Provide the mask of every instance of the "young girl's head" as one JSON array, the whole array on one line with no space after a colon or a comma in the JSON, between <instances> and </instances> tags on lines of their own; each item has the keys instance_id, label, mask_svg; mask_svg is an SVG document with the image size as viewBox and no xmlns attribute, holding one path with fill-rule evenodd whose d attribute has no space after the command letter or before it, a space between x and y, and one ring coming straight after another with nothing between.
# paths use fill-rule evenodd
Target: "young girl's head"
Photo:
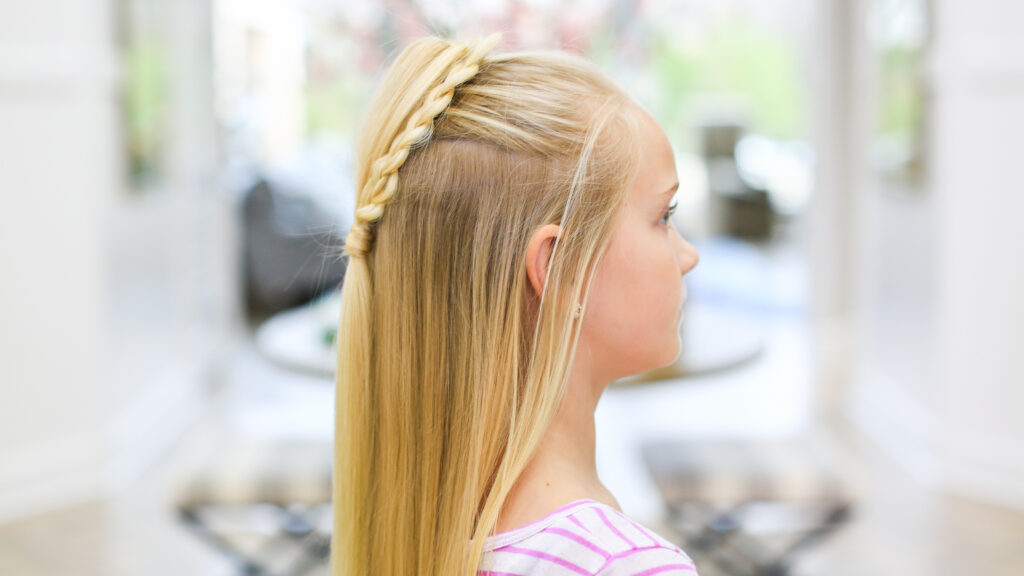
<instances>
[{"instance_id":1,"label":"young girl's head","mask_svg":"<svg viewBox=\"0 0 1024 576\"><path fill-rule=\"evenodd\" d=\"M666 219L676 182L674 162L666 138L650 117L588 62L559 53L488 54L495 39L467 45L429 37L407 47L389 69L367 114L358 153L356 219L345 246L350 259L343 289L339 335L334 488L335 526L332 555L334 575L472 575L511 487L528 462L561 402L572 370L586 370L595 394L616 378L670 363L679 352L678 327L683 294L681 276L696 264L696 254Z\"/></svg>"}]
</instances>

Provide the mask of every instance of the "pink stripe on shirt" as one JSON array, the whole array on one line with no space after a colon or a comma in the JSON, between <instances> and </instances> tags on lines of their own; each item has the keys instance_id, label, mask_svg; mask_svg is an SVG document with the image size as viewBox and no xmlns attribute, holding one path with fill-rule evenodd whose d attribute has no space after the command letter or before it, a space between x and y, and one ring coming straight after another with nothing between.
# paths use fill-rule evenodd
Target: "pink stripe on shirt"
<instances>
[{"instance_id":1,"label":"pink stripe on shirt","mask_svg":"<svg viewBox=\"0 0 1024 576\"><path fill-rule=\"evenodd\" d=\"M574 533L569 530L555 526L546 529L546 532L562 535L582 545L607 558L611 557L610 553L584 538L582 535Z\"/></svg>"},{"instance_id":2,"label":"pink stripe on shirt","mask_svg":"<svg viewBox=\"0 0 1024 576\"><path fill-rule=\"evenodd\" d=\"M503 551L526 555L541 559L546 560L586 576L593 576L590 572L579 566L569 561L564 558L537 550L522 548L511 546L502 547Z\"/></svg>"},{"instance_id":3,"label":"pink stripe on shirt","mask_svg":"<svg viewBox=\"0 0 1024 576\"><path fill-rule=\"evenodd\" d=\"M636 544L624 535L608 518L602 509L598 508L596 511L606 526L611 530L627 544L633 548L636 548Z\"/></svg>"},{"instance_id":4,"label":"pink stripe on shirt","mask_svg":"<svg viewBox=\"0 0 1024 576\"><path fill-rule=\"evenodd\" d=\"M530 576L554 574L596 576L612 571L617 575L644 576L696 576L696 570L691 560L682 550L657 537L648 529L630 519L613 507L591 500L581 500L569 504L528 525L490 537L477 576ZM640 534L651 543L637 544L626 534Z\"/></svg>"},{"instance_id":5,"label":"pink stripe on shirt","mask_svg":"<svg viewBox=\"0 0 1024 576\"><path fill-rule=\"evenodd\" d=\"M679 569L687 571L694 571L695 575L694 567L686 564L667 564L656 567L634 574L633 576L651 576L658 573Z\"/></svg>"},{"instance_id":6,"label":"pink stripe on shirt","mask_svg":"<svg viewBox=\"0 0 1024 576\"><path fill-rule=\"evenodd\" d=\"M631 525L640 532L648 539L651 541L652 545L656 546L660 545L659 541L645 528L639 524L631 521L623 514L621 512L615 511L616 516L617 516L624 520Z\"/></svg>"}]
</instances>

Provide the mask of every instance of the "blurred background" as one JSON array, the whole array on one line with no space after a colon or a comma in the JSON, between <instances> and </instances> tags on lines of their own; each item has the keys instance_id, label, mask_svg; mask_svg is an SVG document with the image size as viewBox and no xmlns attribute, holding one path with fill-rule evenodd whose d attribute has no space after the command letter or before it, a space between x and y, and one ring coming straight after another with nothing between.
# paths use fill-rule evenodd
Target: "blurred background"
<instances>
[{"instance_id":1,"label":"blurred background","mask_svg":"<svg viewBox=\"0 0 1024 576\"><path fill-rule=\"evenodd\" d=\"M1024 133L1024 4L1015 0L512 0L456 2L449 0L1 0L0 13L0 573L15 575L326 574L333 416L332 343L344 266L338 256L353 211L352 140L373 86L391 57L411 40L429 33L471 38L502 30L501 50L560 48L590 57L659 119L674 146L681 181L675 225L702 252L701 264L690 276L680 358L676 365L613 384L597 411L598 472L629 515L675 540L694 558L702 575L1024 574L1024 365L1014 350L1024 342L1024 259L1014 232L1024 211L1021 137Z\"/></svg>"}]
</instances>

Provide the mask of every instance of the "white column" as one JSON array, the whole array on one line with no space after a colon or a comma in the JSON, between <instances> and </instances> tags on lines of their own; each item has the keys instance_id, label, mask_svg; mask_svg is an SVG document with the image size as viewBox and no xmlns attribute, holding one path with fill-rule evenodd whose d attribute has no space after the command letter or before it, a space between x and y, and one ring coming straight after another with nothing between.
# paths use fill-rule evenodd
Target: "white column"
<instances>
[{"instance_id":1,"label":"white column","mask_svg":"<svg viewBox=\"0 0 1024 576\"><path fill-rule=\"evenodd\" d=\"M919 191L907 193L872 176L857 192L856 230L856 307L859 326L857 364L848 413L856 425L926 486L1024 509L1024 441L1024 364L1017 349L1024 340L1024 242L1015 236L1024 213L1024 146L1024 4L1011 0L933 0L934 43L925 78L930 97L925 182ZM877 97L870 83L855 87L857 101L868 103Z\"/></svg>"},{"instance_id":2,"label":"white column","mask_svg":"<svg viewBox=\"0 0 1024 576\"><path fill-rule=\"evenodd\" d=\"M203 409L209 374L238 321L234 204L221 189L211 82L211 0L186 0L156 4L165 12L159 28L165 33L168 94L164 178L156 188L142 195L128 192L122 128L121 59L114 28L116 4L110 0L49 0L0 3L0 250L3 279L0 290L0 522L119 492L167 453L169 447Z\"/></svg>"},{"instance_id":3,"label":"white column","mask_svg":"<svg viewBox=\"0 0 1024 576\"><path fill-rule=\"evenodd\" d=\"M932 187L937 205L937 228L934 258L939 271L936 286L936 360L941 378L936 387L941 415L940 439L943 481L951 490L1024 508L1024 353L1024 240L1020 235L1024 222L1024 5L1017 0L984 0L967 3L950 0L936 0L938 48L931 69L935 90L935 113Z\"/></svg>"},{"instance_id":4,"label":"white column","mask_svg":"<svg viewBox=\"0 0 1024 576\"><path fill-rule=\"evenodd\" d=\"M864 82L863 39L858 22L863 20L864 3L848 0L825 0L812 3L814 22L806 50L812 71L808 100L811 104L811 134L817 154L815 187L806 219L808 255L811 267L811 326L814 346L816 395L815 403L819 420L827 420L839 413L849 382L854 354L856 320L854 310L856 277L855 256L856 197L863 184L865 158L863 153L866 137L864 117L870 112L862 107L855 88Z\"/></svg>"},{"instance_id":5,"label":"white column","mask_svg":"<svg viewBox=\"0 0 1024 576\"><path fill-rule=\"evenodd\" d=\"M118 187L116 63L113 42L111 1L50 0L0 3L0 275L0 498L0 521L29 512L91 497L103 491L105 449L102 431L111 365L106 240L104 222Z\"/></svg>"}]
</instances>

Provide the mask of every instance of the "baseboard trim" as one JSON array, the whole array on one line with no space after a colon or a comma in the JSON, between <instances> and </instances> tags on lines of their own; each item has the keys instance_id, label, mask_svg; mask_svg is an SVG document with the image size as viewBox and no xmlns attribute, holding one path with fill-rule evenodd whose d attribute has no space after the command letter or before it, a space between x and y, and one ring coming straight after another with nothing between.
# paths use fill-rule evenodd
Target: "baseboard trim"
<instances>
[{"instance_id":1,"label":"baseboard trim","mask_svg":"<svg viewBox=\"0 0 1024 576\"><path fill-rule=\"evenodd\" d=\"M913 477L919 484L932 489L939 489L941 485L941 463L936 452L936 418L930 410L906 392L902 386L877 372L862 371L855 379L853 388L846 404L846 417L863 435Z\"/></svg>"},{"instance_id":2,"label":"baseboard trim","mask_svg":"<svg viewBox=\"0 0 1024 576\"><path fill-rule=\"evenodd\" d=\"M105 429L84 431L80 434L28 444L0 455L0 525L37 515L109 497L117 494L133 483L164 456L172 446L205 411L206 374L198 365L174 371L154 380L120 410Z\"/></svg>"},{"instance_id":3,"label":"baseboard trim","mask_svg":"<svg viewBox=\"0 0 1024 576\"><path fill-rule=\"evenodd\" d=\"M888 380L876 373L867 378L859 378L846 406L846 417L858 431L926 488L1003 507L1024 510L1024 456L1012 438L980 433L946 425L941 426L937 415L907 393L898 383Z\"/></svg>"},{"instance_id":4,"label":"baseboard trim","mask_svg":"<svg viewBox=\"0 0 1024 576\"><path fill-rule=\"evenodd\" d=\"M202 414L205 408L208 377L204 363L196 363L191 366L166 373L134 398L115 416L105 430L107 442L110 447L110 456L106 471L106 495L114 495L133 483L164 456L172 446Z\"/></svg>"},{"instance_id":5,"label":"baseboard trim","mask_svg":"<svg viewBox=\"0 0 1024 576\"><path fill-rule=\"evenodd\" d=\"M948 492L968 498L1024 511L1024 454L1019 447L1019 443L1008 437L968 431L954 427L949 430L944 443L946 455L944 463L944 484Z\"/></svg>"},{"instance_id":6,"label":"baseboard trim","mask_svg":"<svg viewBox=\"0 0 1024 576\"><path fill-rule=\"evenodd\" d=\"M104 457L102 443L97 436L77 435L37 442L8 451L0 456L0 523L5 524L30 516L37 515L97 499L102 495L104 483L103 467Z\"/></svg>"}]
</instances>

